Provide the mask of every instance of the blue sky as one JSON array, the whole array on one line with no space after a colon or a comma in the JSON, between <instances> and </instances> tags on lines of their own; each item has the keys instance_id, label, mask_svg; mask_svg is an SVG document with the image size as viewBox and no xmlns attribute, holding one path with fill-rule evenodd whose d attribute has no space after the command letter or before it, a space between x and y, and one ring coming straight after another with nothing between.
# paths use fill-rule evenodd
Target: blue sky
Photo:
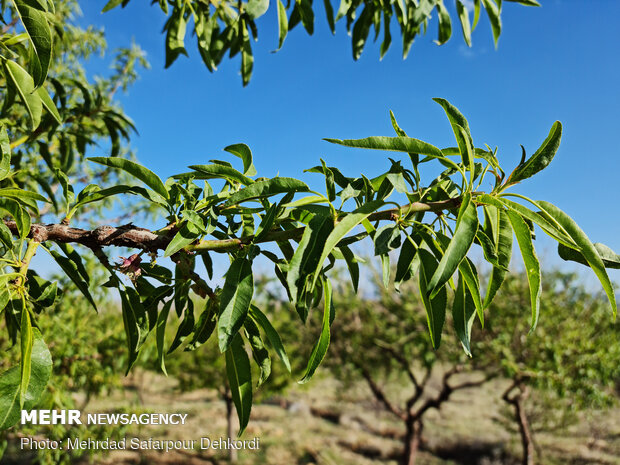
<instances>
[{"instance_id":1,"label":"blue sky","mask_svg":"<svg viewBox=\"0 0 620 465\"><path fill-rule=\"evenodd\" d=\"M620 107L620 62L618 58L620 2L612 0L575 1L543 0L543 8L530 8L504 2L503 31L497 52L494 48L488 20L483 13L470 50L464 45L458 24L453 24L453 38L444 46L435 45L437 23L431 22L429 34L417 38L407 59L402 61L399 37L394 28L394 44L383 60L379 61L379 44L368 44L359 62L352 59L350 39L342 22L332 37L319 6L314 36L308 36L301 26L290 32L280 53L271 53L277 46L276 14L270 10L258 23L260 40L253 44L255 61L253 77L248 87L242 88L238 59L224 59L218 71L211 75L202 64L193 37L185 41L190 58L180 57L172 67L164 71L164 36L160 34L165 18L158 7L135 0L126 8L100 14L104 2L81 2L84 14L79 23L104 27L110 51L134 40L146 50L152 69L142 71L140 80L121 99L127 112L134 120L141 134L131 140L140 161L164 177L184 170L185 166L227 156L221 148L241 141L252 147L259 176L300 176L302 170L315 165L321 157L350 175L381 173L390 165L382 153L339 148L321 140L325 137L354 138L376 135L393 135L388 112L391 108L408 135L442 146L454 146L453 135L441 108L430 99L441 96L453 102L468 118L476 146L499 146L499 160L511 168L519 161L522 143L530 154L539 146L555 120L563 121L564 133L561 147L550 167L515 190L536 199L547 199L569 213L596 242L603 242L620 251L620 218L618 205L620 158L618 111ZM109 56L88 65L93 72L104 72ZM318 189L323 184L317 175L307 174L302 178Z\"/></svg>"}]
</instances>

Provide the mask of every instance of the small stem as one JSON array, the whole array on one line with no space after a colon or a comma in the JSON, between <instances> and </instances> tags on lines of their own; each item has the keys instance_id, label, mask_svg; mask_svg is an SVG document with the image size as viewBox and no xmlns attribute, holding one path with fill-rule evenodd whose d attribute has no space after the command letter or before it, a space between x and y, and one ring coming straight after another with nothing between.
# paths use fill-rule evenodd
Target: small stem
<instances>
[{"instance_id":1,"label":"small stem","mask_svg":"<svg viewBox=\"0 0 620 465\"><path fill-rule=\"evenodd\" d=\"M38 247L40 243L34 240L30 240L27 247L24 257L23 257L21 266L19 270L21 277L17 278L16 283L18 287L25 283L26 275L31 261L35 254Z\"/></svg>"}]
</instances>

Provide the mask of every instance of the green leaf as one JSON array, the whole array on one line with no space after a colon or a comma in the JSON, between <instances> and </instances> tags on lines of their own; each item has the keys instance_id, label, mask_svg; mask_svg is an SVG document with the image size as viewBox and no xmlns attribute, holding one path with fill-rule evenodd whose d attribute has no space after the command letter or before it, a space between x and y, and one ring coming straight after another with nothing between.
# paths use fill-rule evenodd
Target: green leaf
<instances>
[{"instance_id":1,"label":"green leaf","mask_svg":"<svg viewBox=\"0 0 620 465\"><path fill-rule=\"evenodd\" d=\"M160 178L153 172L139 164L130 160L118 157L91 157L87 160L107 166L123 170L131 175L135 178L140 180L154 191L166 199L170 199L168 192Z\"/></svg>"},{"instance_id":2,"label":"green leaf","mask_svg":"<svg viewBox=\"0 0 620 465\"><path fill-rule=\"evenodd\" d=\"M471 333L476 313L476 309L472 298L468 288L464 283L463 277L459 272L459 278L457 288L455 294L452 308L453 322L455 330L464 349L468 356L472 356L470 344L471 340Z\"/></svg>"},{"instance_id":3,"label":"green leaf","mask_svg":"<svg viewBox=\"0 0 620 465\"><path fill-rule=\"evenodd\" d=\"M394 287L398 292L401 283L410 279L413 277L419 265L419 257L417 257L417 253L418 247L413 242L412 238L408 237L403 243L397 263L394 281Z\"/></svg>"},{"instance_id":4,"label":"green leaf","mask_svg":"<svg viewBox=\"0 0 620 465\"><path fill-rule=\"evenodd\" d=\"M172 14L167 23L166 47L165 68L170 67L180 54L188 55L184 45L184 41L186 30L186 20L184 16L185 10L185 6L184 2L182 7L175 7Z\"/></svg>"},{"instance_id":5,"label":"green leaf","mask_svg":"<svg viewBox=\"0 0 620 465\"><path fill-rule=\"evenodd\" d=\"M464 281L468 291L471 297L482 326L484 326L484 309L482 303L480 291L480 284L476 268L473 263L469 258L466 257L459 265L459 271Z\"/></svg>"},{"instance_id":6,"label":"green leaf","mask_svg":"<svg viewBox=\"0 0 620 465\"><path fill-rule=\"evenodd\" d=\"M501 34L502 25L500 15L500 9L494 0L482 0L482 4L483 4L488 16L490 21L494 39L495 47L497 48L499 38Z\"/></svg>"},{"instance_id":7,"label":"green leaf","mask_svg":"<svg viewBox=\"0 0 620 465\"><path fill-rule=\"evenodd\" d=\"M102 14L103 13L107 12L115 8L121 4L124 0L109 0L106 4L102 10Z\"/></svg>"},{"instance_id":8,"label":"green leaf","mask_svg":"<svg viewBox=\"0 0 620 465\"><path fill-rule=\"evenodd\" d=\"M51 58L52 48L52 33L46 18L46 11L41 6L35 2L26 0L13 0L14 5L27 33L34 52L30 57L30 65L35 87L41 86L44 82L46 78Z\"/></svg>"},{"instance_id":9,"label":"green leaf","mask_svg":"<svg viewBox=\"0 0 620 465\"><path fill-rule=\"evenodd\" d=\"M494 238L495 252L497 256L497 262L499 266L493 266L490 275L483 306L485 309L489 306L503 282L508 271L512 253L513 233L507 213L503 208L491 207L485 207L485 216L489 212L495 212L488 214L488 221L492 222L493 226L491 232Z\"/></svg>"},{"instance_id":10,"label":"green leaf","mask_svg":"<svg viewBox=\"0 0 620 465\"><path fill-rule=\"evenodd\" d=\"M251 305L249 312L250 316L265 333L274 350L282 361L290 374L291 368L289 360L279 335L266 316L255 305Z\"/></svg>"},{"instance_id":11,"label":"green leaf","mask_svg":"<svg viewBox=\"0 0 620 465\"><path fill-rule=\"evenodd\" d=\"M570 218L567 214L551 203L544 201L538 201L538 203L550 217L557 221L567 234L574 242L583 256L599 279L604 290L611 304L613 314L615 319L617 312L617 305L614 290L605 268L605 265L595 246L572 218Z\"/></svg>"},{"instance_id":12,"label":"green leaf","mask_svg":"<svg viewBox=\"0 0 620 465\"><path fill-rule=\"evenodd\" d=\"M330 0L324 0L324 6L326 14L326 18L332 34L335 34L335 20L333 8Z\"/></svg>"},{"instance_id":13,"label":"green leaf","mask_svg":"<svg viewBox=\"0 0 620 465\"><path fill-rule=\"evenodd\" d=\"M246 7L246 11L249 17L253 20L260 17L266 13L269 7L269 0L249 0Z\"/></svg>"},{"instance_id":14,"label":"green leaf","mask_svg":"<svg viewBox=\"0 0 620 465\"><path fill-rule=\"evenodd\" d=\"M259 387L267 380L271 373L271 360L261 337L260 332L254 320L250 318L246 318L244 322L244 327L246 331L246 335L250 345L255 362L260 369L260 377L257 383L257 387Z\"/></svg>"},{"instance_id":15,"label":"green leaf","mask_svg":"<svg viewBox=\"0 0 620 465\"><path fill-rule=\"evenodd\" d=\"M439 98L433 98L444 110L449 120L462 157L464 166L469 166L473 161L471 155L471 150L468 149L468 142L469 144L469 148L473 148L474 145L471 136L469 125L467 120L458 109L445 99ZM462 134L459 127L465 131L465 135Z\"/></svg>"},{"instance_id":16,"label":"green leaf","mask_svg":"<svg viewBox=\"0 0 620 465\"><path fill-rule=\"evenodd\" d=\"M476 207L472 201L470 196L466 194L463 198L458 215L454 234L436 270L428 282L428 290L432 299L445 285L457 269L462 260L464 259L473 243L478 227L478 219Z\"/></svg>"},{"instance_id":17,"label":"green leaf","mask_svg":"<svg viewBox=\"0 0 620 465\"><path fill-rule=\"evenodd\" d=\"M359 268L358 259L348 246L344 245L338 247L344 258L348 268L352 283L355 294L357 292L359 284L359 275L360 273Z\"/></svg>"},{"instance_id":18,"label":"green leaf","mask_svg":"<svg viewBox=\"0 0 620 465\"><path fill-rule=\"evenodd\" d=\"M397 224L387 224L377 229L373 240L374 244L374 255L377 256L386 254L392 250L399 248L401 243L401 231Z\"/></svg>"},{"instance_id":19,"label":"green leaf","mask_svg":"<svg viewBox=\"0 0 620 465\"><path fill-rule=\"evenodd\" d=\"M279 38L278 47L276 51L280 50L287 35L288 31L288 20L286 10L281 0L277 0L278 4L277 12L279 29Z\"/></svg>"},{"instance_id":20,"label":"green leaf","mask_svg":"<svg viewBox=\"0 0 620 465\"><path fill-rule=\"evenodd\" d=\"M209 165L192 165L188 167L199 172L200 173L189 173L197 179L225 179L232 182L236 182L247 186L255 182L254 181L233 168L218 164L213 164ZM174 176L172 177L177 178L187 175L185 174L184 174Z\"/></svg>"},{"instance_id":21,"label":"green leaf","mask_svg":"<svg viewBox=\"0 0 620 465\"><path fill-rule=\"evenodd\" d=\"M290 262L286 278L292 302L297 305L304 298L304 292L308 278L320 268L322 262L318 262L325 244L334 227L333 220L330 216L315 215L310 221L306 228ZM306 317L302 314L302 321Z\"/></svg>"},{"instance_id":22,"label":"green leaf","mask_svg":"<svg viewBox=\"0 0 620 465\"><path fill-rule=\"evenodd\" d=\"M354 60L358 60L361 55L369 33L373 17L373 12L372 7L367 4L363 9L359 17L354 24L352 35L352 51Z\"/></svg>"},{"instance_id":23,"label":"green leaf","mask_svg":"<svg viewBox=\"0 0 620 465\"><path fill-rule=\"evenodd\" d=\"M192 224L186 221L181 226L178 231L167 246L164 252L164 257L168 257L191 244L200 236L201 232Z\"/></svg>"},{"instance_id":24,"label":"green leaf","mask_svg":"<svg viewBox=\"0 0 620 465\"><path fill-rule=\"evenodd\" d=\"M562 133L562 124L557 120L552 126L549 134L537 151L524 163L518 166L506 181L506 185L514 184L530 177L547 167L554 157L560 145Z\"/></svg>"},{"instance_id":25,"label":"green leaf","mask_svg":"<svg viewBox=\"0 0 620 465\"><path fill-rule=\"evenodd\" d=\"M594 246L598 254L601 258L606 268L613 269L620 269L620 255L616 254L611 248L601 243L593 243ZM558 254L563 260L570 261L574 261L589 266L588 262L583 255L583 254L576 250L559 243L558 246Z\"/></svg>"},{"instance_id":26,"label":"green leaf","mask_svg":"<svg viewBox=\"0 0 620 465\"><path fill-rule=\"evenodd\" d=\"M429 277L435 274L438 265L437 261L432 253L425 249L420 248L417 255L420 257L421 264L419 274L419 282L420 292L424 306L426 310L427 320L431 341L434 349L438 349L441 341L441 335L445 319L445 314L447 302L447 292L445 286L439 288L434 297L431 298L428 285L427 285Z\"/></svg>"},{"instance_id":27,"label":"green leaf","mask_svg":"<svg viewBox=\"0 0 620 465\"><path fill-rule=\"evenodd\" d=\"M119 290L124 325L126 336L129 355L126 374L129 372L137 359L141 348L148 334L149 329L148 314L146 313L139 296L136 290L132 288L126 288L123 290Z\"/></svg>"},{"instance_id":28,"label":"green leaf","mask_svg":"<svg viewBox=\"0 0 620 465\"><path fill-rule=\"evenodd\" d=\"M532 241L530 230L524 219L519 215L509 210L507 214L518 243L524 263L529 285L532 313L531 332L535 329L539 317L540 305L540 295L542 290L540 266Z\"/></svg>"},{"instance_id":29,"label":"green leaf","mask_svg":"<svg viewBox=\"0 0 620 465\"><path fill-rule=\"evenodd\" d=\"M21 377L20 382L20 388L19 405L23 408L25 402L30 381L32 365L31 364L32 353L33 349L34 335L28 308L22 308L21 315L20 344L21 349L20 370Z\"/></svg>"},{"instance_id":30,"label":"green leaf","mask_svg":"<svg viewBox=\"0 0 620 465\"><path fill-rule=\"evenodd\" d=\"M257 171L253 164L253 160L252 153L249 147L245 144L239 143L241 144L236 144L230 145L224 148L224 150L238 157L242 160L244 168L243 174L246 176L252 176L256 175ZM270 2L266 1L267 5Z\"/></svg>"},{"instance_id":31,"label":"green leaf","mask_svg":"<svg viewBox=\"0 0 620 465\"><path fill-rule=\"evenodd\" d=\"M4 431L19 422L21 409L30 410L39 400L49 380L52 370L52 360L51 355L38 329L33 327L33 339L30 370L30 378L23 405L20 407L20 387L21 375L19 366L15 366L0 374L0 431Z\"/></svg>"},{"instance_id":32,"label":"green leaf","mask_svg":"<svg viewBox=\"0 0 620 465\"><path fill-rule=\"evenodd\" d=\"M254 238L254 242L260 242L271 230L273 226L277 216L280 208L277 204L272 204L267 210L263 216L259 225L256 230L256 233Z\"/></svg>"},{"instance_id":33,"label":"green leaf","mask_svg":"<svg viewBox=\"0 0 620 465\"><path fill-rule=\"evenodd\" d=\"M49 203L47 199L41 195L35 192L27 191L22 189L16 188L0 188L0 197L8 197L21 200L30 199L44 202Z\"/></svg>"},{"instance_id":34,"label":"green leaf","mask_svg":"<svg viewBox=\"0 0 620 465\"><path fill-rule=\"evenodd\" d=\"M49 250L50 253L56 262L61 268L65 274L69 277L80 291L86 298L96 311L98 310L88 288L88 282L84 280L79 271L78 265L73 261L63 256L54 250Z\"/></svg>"},{"instance_id":35,"label":"green leaf","mask_svg":"<svg viewBox=\"0 0 620 465\"><path fill-rule=\"evenodd\" d=\"M163 306L158 316L156 326L156 343L158 355L158 364L162 372L167 376L167 371L165 365L165 357L166 353L165 348L165 332L169 313L173 300L169 299Z\"/></svg>"},{"instance_id":36,"label":"green leaf","mask_svg":"<svg viewBox=\"0 0 620 465\"><path fill-rule=\"evenodd\" d=\"M196 325L192 339L186 347L186 351L194 350L204 344L209 338L213 332L217 324L216 312L217 310L217 304L216 300L212 298L208 300L205 310L201 314Z\"/></svg>"},{"instance_id":37,"label":"green leaf","mask_svg":"<svg viewBox=\"0 0 620 465\"><path fill-rule=\"evenodd\" d=\"M41 86L41 87L37 88L36 92L40 99L42 104L58 123L60 124L62 123L62 119L53 101L45 88Z\"/></svg>"},{"instance_id":38,"label":"green leaf","mask_svg":"<svg viewBox=\"0 0 620 465\"><path fill-rule=\"evenodd\" d=\"M176 350L193 331L195 326L194 305L192 300L187 300L186 305L180 306L182 305L177 306L177 302L175 300L175 309L178 313L182 307L183 309L183 319L180 324L173 340L167 352L169 354ZM185 298L187 298L187 294L185 294ZM176 300L180 301L183 299L178 299Z\"/></svg>"},{"instance_id":39,"label":"green leaf","mask_svg":"<svg viewBox=\"0 0 620 465\"><path fill-rule=\"evenodd\" d=\"M253 68L253 64L254 60L250 42L249 33L246 26L246 21L242 20L240 24L242 38L241 55L241 71L243 86L247 86L251 78Z\"/></svg>"},{"instance_id":40,"label":"green leaf","mask_svg":"<svg viewBox=\"0 0 620 465\"><path fill-rule=\"evenodd\" d=\"M10 198L0 198L0 211L6 211L15 221L20 238L25 239L30 232L31 224L30 215L21 207L19 202Z\"/></svg>"},{"instance_id":41,"label":"green leaf","mask_svg":"<svg viewBox=\"0 0 620 465\"><path fill-rule=\"evenodd\" d=\"M225 282L220 297L220 314L218 322L218 335L219 345L221 352L225 352L230 345L233 339L243 324L249 309L252 298L254 287L251 262L244 258L238 258L234 260L226 274Z\"/></svg>"},{"instance_id":42,"label":"green leaf","mask_svg":"<svg viewBox=\"0 0 620 465\"><path fill-rule=\"evenodd\" d=\"M11 154L10 141L4 124L0 124L0 181L6 178L10 174L11 170Z\"/></svg>"},{"instance_id":43,"label":"green leaf","mask_svg":"<svg viewBox=\"0 0 620 465\"><path fill-rule=\"evenodd\" d=\"M10 60L4 60L7 78L15 88L30 117L31 127L33 130L39 126L42 112L42 103L40 97L35 91L35 87L33 79L27 71L23 69L20 65Z\"/></svg>"},{"instance_id":44,"label":"green leaf","mask_svg":"<svg viewBox=\"0 0 620 465\"><path fill-rule=\"evenodd\" d=\"M283 193L296 192L310 192L309 187L303 182L293 178L283 177L278 177L268 180L255 182L233 194L224 203L224 207L237 204L242 202L259 198L263 198Z\"/></svg>"},{"instance_id":45,"label":"green leaf","mask_svg":"<svg viewBox=\"0 0 620 465\"><path fill-rule=\"evenodd\" d=\"M451 24L450 15L448 11L444 5L442 0L439 0L436 5L438 13L438 23L439 30L438 35L438 39L437 43L440 45L446 43L450 38L452 33L452 29Z\"/></svg>"},{"instance_id":46,"label":"green leaf","mask_svg":"<svg viewBox=\"0 0 620 465\"><path fill-rule=\"evenodd\" d=\"M225 354L227 377L234 405L235 405L239 420L240 428L238 436L241 436L249 421L252 404L252 391L251 368L249 359L245 349L243 341L240 335L236 334Z\"/></svg>"},{"instance_id":47,"label":"green leaf","mask_svg":"<svg viewBox=\"0 0 620 465\"><path fill-rule=\"evenodd\" d=\"M343 140L335 139L323 139L328 142L350 147L390 151L394 151L426 155L443 158L442 151L436 147L432 145L417 139L406 137L395 137L373 136L361 139L347 139Z\"/></svg>"},{"instance_id":48,"label":"green leaf","mask_svg":"<svg viewBox=\"0 0 620 465\"><path fill-rule=\"evenodd\" d=\"M457 0L456 5L457 11L461 25L464 39L467 45L471 48L471 27L469 17L469 13L467 9L461 0Z\"/></svg>"},{"instance_id":49,"label":"green leaf","mask_svg":"<svg viewBox=\"0 0 620 465\"><path fill-rule=\"evenodd\" d=\"M333 229L327 238L316 268L314 272L314 276L311 288L313 289L324 261L338 243L352 230L374 212L384 205L383 200L375 200L367 203L361 206L352 212L346 215Z\"/></svg>"},{"instance_id":50,"label":"green leaf","mask_svg":"<svg viewBox=\"0 0 620 465\"><path fill-rule=\"evenodd\" d=\"M312 351L303 378L298 382L301 384L308 382L313 376L316 370L326 355L330 341L330 327L334 317L334 308L332 300L332 289L330 281L322 277L324 300L324 307L321 331L319 338L315 344Z\"/></svg>"}]
</instances>

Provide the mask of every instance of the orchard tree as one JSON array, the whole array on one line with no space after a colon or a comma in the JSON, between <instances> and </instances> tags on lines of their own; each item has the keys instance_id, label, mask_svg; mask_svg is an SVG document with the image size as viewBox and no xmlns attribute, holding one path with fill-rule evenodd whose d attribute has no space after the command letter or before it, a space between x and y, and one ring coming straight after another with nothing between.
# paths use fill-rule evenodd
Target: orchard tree
<instances>
[{"instance_id":1,"label":"orchard tree","mask_svg":"<svg viewBox=\"0 0 620 465\"><path fill-rule=\"evenodd\" d=\"M422 438L425 416L431 409L440 409L456 391L479 386L496 377L501 377L511 381L501 397L512 410L511 424L520 432L524 465L535 465L535 449L527 402L544 401L546 408L556 411L565 409L598 408L613 402L614 383L620 375L620 350L616 328L604 315L604 300L586 290L576 275L553 271L543 285L540 297L541 326L528 335L529 324L523 316L529 307L528 282L525 274L508 275L497 297L489 307L484 329L479 329L473 334L471 345L472 359L456 346L459 316L465 295L460 283L449 306L452 311L448 318L455 329L450 341L437 351L428 351L428 336L423 327L426 323L426 312L420 301L420 286L414 282L401 284L398 293L376 284L370 293L379 297L357 297L344 288L335 301L335 308L339 318L334 322L332 343L326 363L332 373L344 382L365 382L379 405L399 421L405 430L401 463L411 465L415 463ZM579 317L566 318L567 311Z\"/></svg>"},{"instance_id":2,"label":"orchard tree","mask_svg":"<svg viewBox=\"0 0 620 465\"><path fill-rule=\"evenodd\" d=\"M456 316L457 335L468 352L474 318L484 321L484 309L491 303L508 270L514 234L527 268L533 329L538 321L541 285L540 266L532 244L534 224L557 241L564 256L588 263L601 282L616 315L615 294L604 266L619 264L619 257L603 246L595 246L569 216L552 204L511 194L511 187L547 168L559 146L563 126L556 121L541 146L508 174L495 149L475 147L467 119L445 99L435 99L445 111L457 144L441 148L408 136L391 115L396 136L327 141L350 147L401 153L406 162L389 159L385 172L378 177L348 176L322 162L310 170L325 176L325 193L314 192L302 180L284 177L258 178L249 147L240 143L224 149L239 160L239 170L226 160L192 167L163 181L153 172L122 155L119 139L129 135L130 121L111 105L110 96L132 76L130 71L141 58L135 49L121 53L118 77L92 85L53 72L52 59L74 30L67 20L68 4L55 5L49 0L18 0L2 4L8 31L2 36L3 116L0 132L0 206L6 216L0 226L3 267L0 301L8 337L20 347L20 362L0 375L0 430L16 423L21 408L32 409L49 379L52 361L37 320L47 317L44 303L59 290L53 281L27 279L36 252L49 253L93 307L97 307L89 286L93 273L84 264L85 257L96 258L109 288L118 290L128 350L127 370L131 369L151 332L161 360L170 349L164 339L170 311L181 317L172 344L215 337L226 362L228 380L242 432L249 421L252 402L252 370L246 347L269 339L273 352L282 359L285 353L268 315L258 313L253 301L254 289L253 264L260 255L272 261L275 273L302 321L307 321L310 309L323 302L321 333L312 350L302 381L310 380L327 352L334 317L330 271L338 260L348 266L355 289L359 282L359 265L351 246L370 239L388 271L389 253L398 254L397 274L403 282L417 275L433 348L440 347L449 292L456 288L464 302ZM142 200L157 214L158 229L150 230L131 223L84 228L75 227L80 214L98 212L113 198ZM486 295L482 295L476 268L468 255L473 246L480 247L493 269ZM86 147L104 135L112 141L110 156L84 159ZM225 270L213 270L212 253L226 253L231 263ZM119 261L114 247L132 248L137 252ZM251 318L258 330L249 339L242 329ZM169 257L175 265L173 271L156 263L157 257ZM209 284L215 273L226 278L221 288ZM207 300L199 310L192 303L192 292ZM41 204L51 219L46 225L38 221ZM485 193L479 189L490 177L494 188ZM435 165L444 170L435 178L427 176ZM196 260L204 262L206 275L197 273ZM95 171L84 178L82 166ZM69 84L79 91L67 93Z\"/></svg>"},{"instance_id":3,"label":"orchard tree","mask_svg":"<svg viewBox=\"0 0 620 465\"><path fill-rule=\"evenodd\" d=\"M258 20L267 13L270 7L277 12L278 32L277 51L281 48L289 31L301 24L308 34L313 35L315 20L315 6L311 0L300 0L290 1L250 0L242 2L228 0L213 2L205 0L158 0L158 4L166 18L164 28L165 36L165 68L171 66L180 55L188 55L184 44L188 27L192 25L197 47L204 64L211 72L215 71L226 54L231 58L239 54L241 58L240 71L244 87L249 83L252 73L254 60L251 39L258 41ZM375 41L379 38L383 26L383 37L380 48L380 59L386 54L392 43L391 28L392 16L396 20L402 40L402 57L406 58L416 37L425 34L435 13L437 16L437 38L435 42L439 45L446 43L452 36L452 18L456 13L465 43L471 47L473 31L478 24L482 9L487 13L496 47L502 30L501 12L503 0L472 0L473 18L465 0L446 1L440 0L391 0L379 1L341 0L337 6L330 0L323 0L326 19L332 34L336 34L336 23L343 18L346 23L346 29L351 38L353 59L358 60L373 29ZM125 7L131 0L109 0L103 9L104 13L118 6ZM540 6L537 0L504 0L529 6Z\"/></svg>"}]
</instances>

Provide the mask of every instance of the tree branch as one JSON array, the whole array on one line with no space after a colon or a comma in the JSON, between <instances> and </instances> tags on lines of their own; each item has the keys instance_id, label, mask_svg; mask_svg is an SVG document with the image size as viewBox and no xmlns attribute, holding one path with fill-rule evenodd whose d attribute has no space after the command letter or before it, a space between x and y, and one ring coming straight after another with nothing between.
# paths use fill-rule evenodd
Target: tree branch
<instances>
[{"instance_id":1,"label":"tree branch","mask_svg":"<svg viewBox=\"0 0 620 465\"><path fill-rule=\"evenodd\" d=\"M379 385L373 380L372 376L369 371L365 368L357 365L363 377L366 381L373 394L378 401L384 405L387 410L402 420L406 420L406 415L403 411L393 404L389 400Z\"/></svg>"},{"instance_id":2,"label":"tree branch","mask_svg":"<svg viewBox=\"0 0 620 465\"><path fill-rule=\"evenodd\" d=\"M92 230L71 227L63 224L42 224L36 223L31 225L31 229L28 236L38 242L50 241L60 243L76 243L84 245L90 248L110 246L115 246L140 249L153 252L159 250L164 250L177 232L176 225L169 225L158 233L136 226L131 223L117 227L109 226L102 226ZM264 236L258 241L254 241L254 235L220 240L202 240L186 247L184 250L198 252L205 251L226 252L240 248L253 242L261 243L282 241L301 237L306 227L301 227L288 230L272 231ZM371 221L395 220L402 215L407 215L416 212L432 211L437 212L457 208L462 200L458 197L442 201L424 203L416 202L396 208L389 209L373 213L367 218ZM4 220L5 225L17 236L18 230L15 221Z\"/></svg>"}]
</instances>

